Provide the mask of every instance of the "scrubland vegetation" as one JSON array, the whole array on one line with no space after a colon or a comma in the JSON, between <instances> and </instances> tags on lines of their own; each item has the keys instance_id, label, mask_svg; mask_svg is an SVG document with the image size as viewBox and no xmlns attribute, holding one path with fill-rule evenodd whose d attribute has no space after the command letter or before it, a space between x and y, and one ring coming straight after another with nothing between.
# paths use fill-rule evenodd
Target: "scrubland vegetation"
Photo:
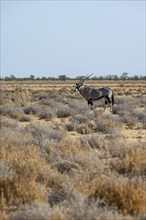
<instances>
[{"instance_id":1,"label":"scrubland vegetation","mask_svg":"<svg viewBox=\"0 0 146 220\"><path fill-rule=\"evenodd\" d=\"M145 137L146 119L144 81L125 81L113 82L103 81L93 85L98 87L107 86L113 89L115 97L115 103L112 115L107 108L105 113L103 109L104 100L96 101L94 111L89 109L86 102L79 93L74 92L73 82L53 83L45 81L41 82L35 82L1 82L0 113L0 185L0 219L9 220L28 220L32 219L47 220L133 220L139 219L144 220L146 217L146 152ZM90 79L87 84L92 86Z\"/></svg>"}]
</instances>

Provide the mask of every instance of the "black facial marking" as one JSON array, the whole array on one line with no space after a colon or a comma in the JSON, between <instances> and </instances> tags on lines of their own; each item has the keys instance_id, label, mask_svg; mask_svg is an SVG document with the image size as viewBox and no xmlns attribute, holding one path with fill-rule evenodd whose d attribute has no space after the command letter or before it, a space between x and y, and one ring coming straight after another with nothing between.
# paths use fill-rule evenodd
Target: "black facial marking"
<instances>
[{"instance_id":1,"label":"black facial marking","mask_svg":"<svg viewBox=\"0 0 146 220\"><path fill-rule=\"evenodd\" d=\"M80 84L76 83L76 89L79 90L82 85L83 84Z\"/></svg>"}]
</instances>

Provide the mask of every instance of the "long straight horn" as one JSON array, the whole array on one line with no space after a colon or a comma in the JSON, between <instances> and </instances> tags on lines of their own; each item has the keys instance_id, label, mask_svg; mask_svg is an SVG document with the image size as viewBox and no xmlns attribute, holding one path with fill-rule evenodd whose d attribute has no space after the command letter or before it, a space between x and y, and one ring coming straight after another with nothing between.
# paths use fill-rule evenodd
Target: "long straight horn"
<instances>
[{"instance_id":1,"label":"long straight horn","mask_svg":"<svg viewBox=\"0 0 146 220\"><path fill-rule=\"evenodd\" d=\"M80 83L81 83L85 80L88 75L88 73L83 80L82 78L79 82Z\"/></svg>"},{"instance_id":2,"label":"long straight horn","mask_svg":"<svg viewBox=\"0 0 146 220\"><path fill-rule=\"evenodd\" d=\"M88 74L84 79L79 82L82 83L92 75L93 75L93 73L88 76Z\"/></svg>"}]
</instances>

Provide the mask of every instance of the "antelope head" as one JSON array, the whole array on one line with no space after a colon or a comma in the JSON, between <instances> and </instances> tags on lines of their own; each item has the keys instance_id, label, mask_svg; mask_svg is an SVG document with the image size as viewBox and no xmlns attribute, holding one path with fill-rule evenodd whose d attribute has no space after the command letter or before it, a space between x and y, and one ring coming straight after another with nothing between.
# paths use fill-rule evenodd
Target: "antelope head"
<instances>
[{"instance_id":1,"label":"antelope head","mask_svg":"<svg viewBox=\"0 0 146 220\"><path fill-rule=\"evenodd\" d=\"M82 86L84 81L90 77L92 74L93 76L93 73L89 75L86 75L84 79L80 80L77 84L76 82L76 91L79 91L81 86Z\"/></svg>"}]
</instances>

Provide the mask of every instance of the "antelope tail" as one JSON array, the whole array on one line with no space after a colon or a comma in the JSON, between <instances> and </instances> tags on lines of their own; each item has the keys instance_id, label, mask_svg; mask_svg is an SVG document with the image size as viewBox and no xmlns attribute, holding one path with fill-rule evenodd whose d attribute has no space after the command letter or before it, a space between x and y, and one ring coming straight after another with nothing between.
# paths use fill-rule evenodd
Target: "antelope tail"
<instances>
[{"instance_id":1,"label":"antelope tail","mask_svg":"<svg viewBox=\"0 0 146 220\"><path fill-rule=\"evenodd\" d=\"M111 99L112 97L112 107L114 104L114 96L113 93Z\"/></svg>"}]
</instances>

